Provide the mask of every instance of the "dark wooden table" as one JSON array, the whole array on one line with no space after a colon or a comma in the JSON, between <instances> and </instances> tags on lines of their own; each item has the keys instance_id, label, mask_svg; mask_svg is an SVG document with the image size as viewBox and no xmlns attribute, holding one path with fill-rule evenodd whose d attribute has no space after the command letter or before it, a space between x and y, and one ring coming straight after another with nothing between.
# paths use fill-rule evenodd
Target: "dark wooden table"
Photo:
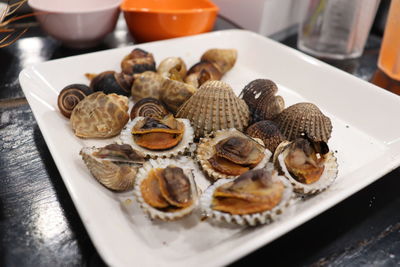
<instances>
[{"instance_id":1,"label":"dark wooden table","mask_svg":"<svg viewBox=\"0 0 400 267\"><path fill-rule=\"evenodd\" d=\"M0 175L0 266L101 266L105 265L92 243L81 221L62 180L18 82L18 74L26 65L53 59L116 47L131 45L133 41L127 32L122 19L113 34L109 35L101 45L92 49L82 51L72 50L64 47L44 34L34 20L29 20L30 31L12 46L0 50L0 134L1 138ZM376 182L327 211L280 238L232 264L232 266L242 266L262 262L266 266L400 266L400 169L396 169ZM370 34L364 54L359 59L327 62L333 65L366 80L374 78L383 85L390 85L382 74L376 71L376 64L381 38ZM237 28L219 17L215 30L233 28ZM282 42L296 48L296 36L291 36Z\"/></svg>"}]
</instances>

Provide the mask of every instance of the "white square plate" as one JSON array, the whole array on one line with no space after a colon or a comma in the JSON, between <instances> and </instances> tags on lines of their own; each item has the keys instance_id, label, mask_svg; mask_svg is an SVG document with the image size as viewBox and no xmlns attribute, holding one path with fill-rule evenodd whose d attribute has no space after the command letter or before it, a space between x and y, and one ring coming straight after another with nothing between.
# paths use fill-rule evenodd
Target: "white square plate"
<instances>
[{"instance_id":1,"label":"white square plate","mask_svg":"<svg viewBox=\"0 0 400 267\"><path fill-rule=\"evenodd\" d=\"M65 86L72 83L87 83L84 73L97 73L107 70L120 70L120 61L133 47L121 48L45 62L23 70L20 75L20 82L44 137L74 203L93 242L107 264L114 266L213 266L227 264L268 243L336 204L400 165L400 124L393 120L394 115L400 114L400 98L395 95L288 47L251 32L239 30L229 30L188 37L143 44L135 46L153 53L157 63L169 56L181 56L189 67L198 61L202 53L209 48L237 48L239 56L236 65L223 78L238 94L247 83L257 78L268 78L276 82L287 106L304 101L315 103L332 121L334 131L328 145L336 152L339 165L339 174L335 183L326 191L308 200L298 202L289 209L281 219L269 225L252 228L218 226L193 216L177 222L164 222L150 221L137 206L131 193L119 194L107 190L93 179L78 154L82 146L107 144L112 141L83 140L74 136L68 121L59 113L56 102L59 91Z\"/></svg>"}]
</instances>

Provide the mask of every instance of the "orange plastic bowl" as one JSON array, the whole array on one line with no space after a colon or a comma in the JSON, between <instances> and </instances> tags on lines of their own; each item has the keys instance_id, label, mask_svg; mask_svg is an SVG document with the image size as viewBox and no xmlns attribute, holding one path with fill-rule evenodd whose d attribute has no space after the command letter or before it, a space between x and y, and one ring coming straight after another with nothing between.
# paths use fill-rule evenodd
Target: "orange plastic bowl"
<instances>
[{"instance_id":1,"label":"orange plastic bowl","mask_svg":"<svg viewBox=\"0 0 400 267\"><path fill-rule=\"evenodd\" d=\"M213 28L218 10L218 6L207 0L125 0L121 5L128 28L135 40L139 42L143 42L159 40L196 34L210 31Z\"/></svg>"}]
</instances>

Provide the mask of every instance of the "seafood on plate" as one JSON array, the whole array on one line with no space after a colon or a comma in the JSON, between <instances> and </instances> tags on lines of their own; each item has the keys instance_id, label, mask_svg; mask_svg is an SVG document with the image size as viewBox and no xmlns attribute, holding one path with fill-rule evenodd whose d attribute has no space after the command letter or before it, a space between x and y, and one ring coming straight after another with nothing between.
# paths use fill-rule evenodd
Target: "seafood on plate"
<instances>
[{"instance_id":1,"label":"seafood on plate","mask_svg":"<svg viewBox=\"0 0 400 267\"><path fill-rule=\"evenodd\" d=\"M130 75L132 75L140 73L147 71L151 71L155 72L156 70L156 63L152 53L150 53L144 50L139 48L134 48L129 54L125 56L121 62L121 68L123 73Z\"/></svg>"},{"instance_id":2,"label":"seafood on plate","mask_svg":"<svg viewBox=\"0 0 400 267\"><path fill-rule=\"evenodd\" d=\"M184 77L186 76L187 68L185 63L182 58L178 57L167 57L160 62L158 67L157 69L157 73L164 77L172 80L183 81Z\"/></svg>"},{"instance_id":3,"label":"seafood on plate","mask_svg":"<svg viewBox=\"0 0 400 267\"><path fill-rule=\"evenodd\" d=\"M138 174L135 184L134 193L138 202L143 210L153 219L158 219L166 221L176 220L188 215L198 206L199 192L195 180L195 176L200 177L201 173L195 171L194 164L190 158L183 157L179 159L161 159L159 158L155 160L151 159L143 165Z\"/></svg>"},{"instance_id":4,"label":"seafood on plate","mask_svg":"<svg viewBox=\"0 0 400 267\"><path fill-rule=\"evenodd\" d=\"M263 142L265 147L273 153L274 153L279 144L285 140L287 139L282 135L282 134L273 121L268 120L264 120L255 123L251 125L246 129L245 133L251 137L261 139Z\"/></svg>"},{"instance_id":5,"label":"seafood on plate","mask_svg":"<svg viewBox=\"0 0 400 267\"><path fill-rule=\"evenodd\" d=\"M306 136L310 139L316 142L323 141L327 143L332 134L332 124L330 118L324 115L318 107L314 103L301 102L288 107L278 114L273 119L283 135L289 140L294 140L299 137Z\"/></svg>"},{"instance_id":6,"label":"seafood on plate","mask_svg":"<svg viewBox=\"0 0 400 267\"><path fill-rule=\"evenodd\" d=\"M194 137L192 128L189 121L185 119L175 119L171 113L161 119L150 117L137 117L126 125L120 136L121 142L126 144L130 144L134 149L141 151L148 156L153 158L158 157L170 157L184 154L189 149Z\"/></svg>"},{"instance_id":7,"label":"seafood on plate","mask_svg":"<svg viewBox=\"0 0 400 267\"><path fill-rule=\"evenodd\" d=\"M159 74L155 72L151 71L146 71L139 74L134 75L134 81L132 85L131 90L132 99L136 102L144 98L151 97L151 98L160 99L160 94L163 83L165 79Z\"/></svg>"},{"instance_id":8,"label":"seafood on plate","mask_svg":"<svg viewBox=\"0 0 400 267\"><path fill-rule=\"evenodd\" d=\"M90 83L90 87L95 91L101 91L105 93L105 94L109 94L113 93L126 96L130 96L131 87L133 82L133 77L129 75L123 73L119 73L114 71L105 71L98 74L86 74L86 77L91 80Z\"/></svg>"},{"instance_id":9,"label":"seafood on plate","mask_svg":"<svg viewBox=\"0 0 400 267\"><path fill-rule=\"evenodd\" d=\"M209 81L202 85L179 109L175 117L188 119L192 124L195 131L196 138L203 137L212 132L223 129L235 128L242 132L248 125L250 117L250 115L247 104L241 99L236 96L229 84L221 81Z\"/></svg>"},{"instance_id":10,"label":"seafood on plate","mask_svg":"<svg viewBox=\"0 0 400 267\"><path fill-rule=\"evenodd\" d=\"M100 148L92 147L85 147L79 152L84 162L91 173L100 183L109 189L116 191L124 191L133 189L134 183L138 169L142 166L145 161L144 155L140 152L133 149L131 146L127 145L110 144Z\"/></svg>"},{"instance_id":11,"label":"seafood on plate","mask_svg":"<svg viewBox=\"0 0 400 267\"><path fill-rule=\"evenodd\" d=\"M242 225L255 225L268 223L276 219L290 205L293 190L291 184L282 176L278 176L277 172L269 168L260 168L262 169L251 170L244 173L237 178L233 179L221 179L216 182L203 193L200 202L201 208L206 216L221 221Z\"/></svg>"},{"instance_id":12,"label":"seafood on plate","mask_svg":"<svg viewBox=\"0 0 400 267\"><path fill-rule=\"evenodd\" d=\"M66 118L70 118L71 114L73 110L79 102L87 96L93 93L93 90L89 87L83 84L72 84L67 86L62 89L58 96L57 103L58 107L60 111Z\"/></svg>"},{"instance_id":13,"label":"seafood on plate","mask_svg":"<svg viewBox=\"0 0 400 267\"><path fill-rule=\"evenodd\" d=\"M205 173L212 179L215 180L223 178L234 178L251 169L263 168L267 163L272 155L272 153L264 147L261 140L252 138L235 129L217 131L211 136L207 138L202 138L198 146L196 155L197 159Z\"/></svg>"},{"instance_id":14,"label":"seafood on plate","mask_svg":"<svg viewBox=\"0 0 400 267\"><path fill-rule=\"evenodd\" d=\"M330 186L336 178L338 173L338 167L337 160L333 153L329 149L328 145L324 142L315 142L307 138L298 138L293 141L284 141L277 148L273 158L274 163L277 169L284 175L285 175L292 184L295 192L309 195L321 192Z\"/></svg>"},{"instance_id":15,"label":"seafood on plate","mask_svg":"<svg viewBox=\"0 0 400 267\"><path fill-rule=\"evenodd\" d=\"M144 98L135 103L131 110L130 114L130 118L133 119L137 117L152 117L157 119L161 119L170 113L168 111L162 102L154 98L147 97L149 98Z\"/></svg>"},{"instance_id":16,"label":"seafood on plate","mask_svg":"<svg viewBox=\"0 0 400 267\"><path fill-rule=\"evenodd\" d=\"M129 119L128 110L128 98L125 96L114 94L109 94L107 95L102 92L96 92L87 96L76 105L71 114L70 121L72 128L76 136L83 138L109 138L118 135Z\"/></svg>"},{"instance_id":17,"label":"seafood on plate","mask_svg":"<svg viewBox=\"0 0 400 267\"><path fill-rule=\"evenodd\" d=\"M285 105L284 100L281 96L277 95L278 89L277 85L273 81L266 79L256 79L251 82L245 86L240 95L249 107L251 114L253 122L264 120L271 120L274 116L278 114L283 110Z\"/></svg>"}]
</instances>

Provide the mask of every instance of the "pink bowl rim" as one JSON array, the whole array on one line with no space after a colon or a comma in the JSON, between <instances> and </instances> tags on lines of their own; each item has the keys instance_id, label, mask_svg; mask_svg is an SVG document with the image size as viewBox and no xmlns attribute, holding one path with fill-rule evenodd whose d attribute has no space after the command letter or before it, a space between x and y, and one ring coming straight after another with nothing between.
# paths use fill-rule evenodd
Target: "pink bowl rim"
<instances>
[{"instance_id":1,"label":"pink bowl rim","mask_svg":"<svg viewBox=\"0 0 400 267\"><path fill-rule=\"evenodd\" d=\"M101 6L97 6L90 9L80 10L56 10L43 7L39 5L35 5L35 2L39 1L37 0L28 0L28 5L32 8L37 10L51 13L62 14L81 14L98 12L115 9L115 8L119 8L123 2L123 0L117 0L113 3L108 5ZM31 3L34 2L33 4Z\"/></svg>"},{"instance_id":2,"label":"pink bowl rim","mask_svg":"<svg viewBox=\"0 0 400 267\"><path fill-rule=\"evenodd\" d=\"M211 1L207 0L202 0L202 2L209 4L209 7L204 7L184 9L156 9L141 7L125 7L127 0L123 0L123 1L120 6L121 10L124 12L130 12L151 13L172 14L187 14L205 12L218 12L220 8Z\"/></svg>"}]
</instances>

